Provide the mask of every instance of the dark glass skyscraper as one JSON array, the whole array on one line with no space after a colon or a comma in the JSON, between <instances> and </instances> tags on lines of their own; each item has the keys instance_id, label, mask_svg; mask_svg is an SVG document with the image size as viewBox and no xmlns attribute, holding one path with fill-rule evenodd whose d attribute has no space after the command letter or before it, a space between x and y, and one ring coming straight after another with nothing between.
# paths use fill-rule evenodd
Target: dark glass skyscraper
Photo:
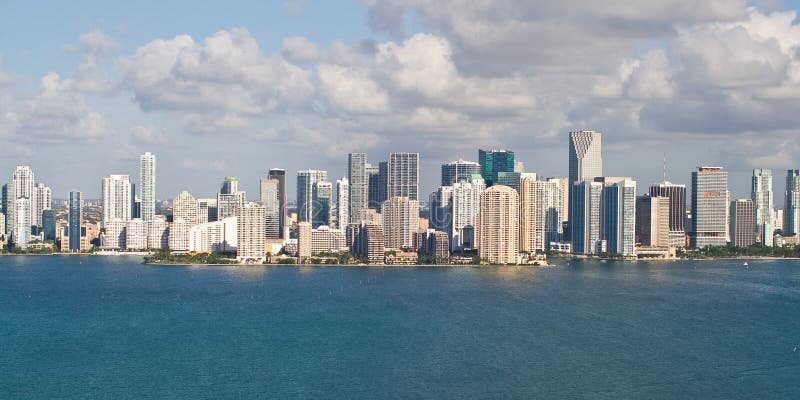
<instances>
[{"instance_id":1,"label":"dark glass skyscraper","mask_svg":"<svg viewBox=\"0 0 800 400\"><path fill-rule=\"evenodd\" d=\"M55 217L55 210L50 209L42 211L42 227L44 238L44 240L54 241L56 236Z\"/></svg>"},{"instance_id":2,"label":"dark glass skyscraper","mask_svg":"<svg viewBox=\"0 0 800 400\"><path fill-rule=\"evenodd\" d=\"M82 193L78 191L71 191L69 197L69 250L77 252L80 251L81 233L82 218L83 198Z\"/></svg>"},{"instance_id":3,"label":"dark glass skyscraper","mask_svg":"<svg viewBox=\"0 0 800 400\"><path fill-rule=\"evenodd\" d=\"M513 151L491 149L493 150L487 150L479 149L479 162L481 170L481 174L485 182L487 187L494 185L497 181L498 172L514 172L514 162L515 160Z\"/></svg>"},{"instance_id":4,"label":"dark glass skyscraper","mask_svg":"<svg viewBox=\"0 0 800 400\"><path fill-rule=\"evenodd\" d=\"M481 174L481 168L480 164L473 162L460 159L458 160L447 163L441 165L441 185L444 186L451 185L462 180L470 180L473 174Z\"/></svg>"},{"instance_id":5,"label":"dark glass skyscraper","mask_svg":"<svg viewBox=\"0 0 800 400\"><path fill-rule=\"evenodd\" d=\"M268 179L273 179L278 181L278 192L279 210L280 214L279 219L279 229L280 237L285 239L287 232L286 228L287 210L286 181L286 174L284 169L273 168L268 171Z\"/></svg>"}]
</instances>

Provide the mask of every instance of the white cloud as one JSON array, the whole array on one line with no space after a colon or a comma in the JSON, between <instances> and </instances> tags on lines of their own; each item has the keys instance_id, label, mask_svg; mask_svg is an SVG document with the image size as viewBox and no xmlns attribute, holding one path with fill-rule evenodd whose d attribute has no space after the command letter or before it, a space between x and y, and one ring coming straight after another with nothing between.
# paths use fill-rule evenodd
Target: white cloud
<instances>
[{"instance_id":1,"label":"white cloud","mask_svg":"<svg viewBox=\"0 0 800 400\"><path fill-rule=\"evenodd\" d=\"M324 64L317 67L317 73L322 92L333 106L345 112L352 113L384 113L389 111L389 95L379 84L368 76L366 72L344 67L328 64Z\"/></svg>"},{"instance_id":2,"label":"white cloud","mask_svg":"<svg viewBox=\"0 0 800 400\"><path fill-rule=\"evenodd\" d=\"M131 137L134 143L149 145L166 143L166 131L162 128L151 126L146 126L138 125L131 128Z\"/></svg>"},{"instance_id":3,"label":"white cloud","mask_svg":"<svg viewBox=\"0 0 800 400\"><path fill-rule=\"evenodd\" d=\"M312 43L302 36L293 36L282 39L282 55L287 60L294 63L307 63L315 61L320 57L320 53L316 45Z\"/></svg>"}]
</instances>

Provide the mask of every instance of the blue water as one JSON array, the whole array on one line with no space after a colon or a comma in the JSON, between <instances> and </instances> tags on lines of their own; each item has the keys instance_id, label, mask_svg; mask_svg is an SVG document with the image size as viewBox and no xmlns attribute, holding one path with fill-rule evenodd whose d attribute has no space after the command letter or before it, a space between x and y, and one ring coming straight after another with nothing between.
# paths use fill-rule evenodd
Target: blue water
<instances>
[{"instance_id":1,"label":"blue water","mask_svg":"<svg viewBox=\"0 0 800 400\"><path fill-rule=\"evenodd\" d=\"M130 399L217 398L665 398L743 399L800 398L800 261L751 261L748 269L736 261L660 263L559 262L559 267L546 269L406 268L162 267L140 265L139 258L54 256L50 257L0 257L0 399L99 398Z\"/></svg>"}]
</instances>

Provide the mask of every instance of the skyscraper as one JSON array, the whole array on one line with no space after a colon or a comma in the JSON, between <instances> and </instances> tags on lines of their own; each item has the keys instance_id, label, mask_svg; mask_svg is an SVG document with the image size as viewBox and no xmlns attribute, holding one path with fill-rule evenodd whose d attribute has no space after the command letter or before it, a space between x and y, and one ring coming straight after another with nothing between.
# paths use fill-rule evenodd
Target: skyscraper
<instances>
[{"instance_id":1,"label":"skyscraper","mask_svg":"<svg viewBox=\"0 0 800 400\"><path fill-rule=\"evenodd\" d=\"M4 233L8 236L10 236L12 232L13 228L14 212L14 186L13 181L3 185L1 190L2 200L2 211L5 216L5 229Z\"/></svg>"},{"instance_id":2,"label":"skyscraper","mask_svg":"<svg viewBox=\"0 0 800 400\"><path fill-rule=\"evenodd\" d=\"M246 203L240 210L237 220L237 260L244 261L252 261L263 262L266 257L266 211L264 207L254 203Z\"/></svg>"},{"instance_id":3,"label":"skyscraper","mask_svg":"<svg viewBox=\"0 0 800 400\"><path fill-rule=\"evenodd\" d=\"M220 188L220 193L217 194L217 220L237 216L239 211L244 204L246 196L246 193L238 190L238 179L234 177L225 177Z\"/></svg>"},{"instance_id":4,"label":"skyscraper","mask_svg":"<svg viewBox=\"0 0 800 400\"><path fill-rule=\"evenodd\" d=\"M312 225L313 229L323 225L329 225L331 220L331 215L333 199L333 186L331 182L325 181L316 181L313 186L313 204Z\"/></svg>"},{"instance_id":5,"label":"skyscraper","mask_svg":"<svg viewBox=\"0 0 800 400\"><path fill-rule=\"evenodd\" d=\"M447 163L441 165L441 185L444 186L451 185L462 180L470 180L474 174L481 174L481 167L479 163L458 159L458 160Z\"/></svg>"},{"instance_id":6,"label":"skyscraper","mask_svg":"<svg viewBox=\"0 0 800 400\"><path fill-rule=\"evenodd\" d=\"M561 240L562 230L561 212L563 200L562 189L558 180L539 181L534 174L522 176L520 183L520 251L531 252L549 250L551 242L557 242Z\"/></svg>"},{"instance_id":7,"label":"skyscraper","mask_svg":"<svg viewBox=\"0 0 800 400\"><path fill-rule=\"evenodd\" d=\"M43 211L52 209L52 189L41 183L37 183L34 189L34 196L35 200L34 204L35 208L33 216L34 218L33 225L39 227L43 227L42 216Z\"/></svg>"},{"instance_id":8,"label":"skyscraper","mask_svg":"<svg viewBox=\"0 0 800 400\"><path fill-rule=\"evenodd\" d=\"M156 188L156 157L148 151L140 156L140 208L139 212L142 220L146 222L150 221L154 218L155 214Z\"/></svg>"},{"instance_id":9,"label":"skyscraper","mask_svg":"<svg viewBox=\"0 0 800 400\"><path fill-rule=\"evenodd\" d=\"M344 177L336 181L336 205L337 229L344 230L349 223L349 213L350 209L349 200L349 196L350 192L348 179ZM366 204L362 208L366 208Z\"/></svg>"},{"instance_id":10,"label":"skyscraper","mask_svg":"<svg viewBox=\"0 0 800 400\"><path fill-rule=\"evenodd\" d=\"M730 226L730 231L731 245L738 247L746 247L752 245L756 242L756 223L757 211L753 199L740 199L731 202L730 207L730 215L731 219Z\"/></svg>"},{"instance_id":11,"label":"skyscraper","mask_svg":"<svg viewBox=\"0 0 800 400\"><path fill-rule=\"evenodd\" d=\"M280 233L279 237L284 239L288 237L287 212L286 176L285 170L277 168L269 169L268 178L273 179L278 181L278 191L279 213L279 218L278 229Z\"/></svg>"},{"instance_id":12,"label":"skyscraper","mask_svg":"<svg viewBox=\"0 0 800 400\"><path fill-rule=\"evenodd\" d=\"M800 231L800 169L791 169L787 171L785 197L783 231L787 235L797 235Z\"/></svg>"},{"instance_id":13,"label":"skyscraper","mask_svg":"<svg viewBox=\"0 0 800 400\"><path fill-rule=\"evenodd\" d=\"M696 171L692 172L692 226L689 234L692 247L701 248L708 246L723 246L727 244L729 199L728 184L728 174L719 167L701 167Z\"/></svg>"},{"instance_id":14,"label":"skyscraper","mask_svg":"<svg viewBox=\"0 0 800 400\"><path fill-rule=\"evenodd\" d=\"M173 220L183 219L190 227L200 223L199 214L199 208L197 200L187 191L182 191L173 201Z\"/></svg>"},{"instance_id":15,"label":"skyscraper","mask_svg":"<svg viewBox=\"0 0 800 400\"><path fill-rule=\"evenodd\" d=\"M14 193L13 196L11 225L12 227L12 241L15 245L26 245L30 239L30 233L32 225L36 220L35 201L35 183L34 174L29 166L17 166L14 171L12 180ZM27 215L23 216L17 212L22 209L26 210ZM25 205L15 204L25 198ZM15 232L19 238L14 238ZM26 229L28 233L23 233Z\"/></svg>"},{"instance_id":16,"label":"skyscraper","mask_svg":"<svg viewBox=\"0 0 800 400\"><path fill-rule=\"evenodd\" d=\"M225 177L221 184L219 194L234 194L238 192L238 179L234 177Z\"/></svg>"},{"instance_id":17,"label":"skyscraper","mask_svg":"<svg viewBox=\"0 0 800 400\"><path fill-rule=\"evenodd\" d=\"M407 197L411 200L418 200L419 182L419 153L391 153L388 162L387 189L387 199L394 197Z\"/></svg>"},{"instance_id":18,"label":"skyscraper","mask_svg":"<svg viewBox=\"0 0 800 400\"><path fill-rule=\"evenodd\" d=\"M601 204L603 188L603 184L598 182L583 180L574 183L571 192L570 206L571 210L570 228L572 247L573 252L579 254L593 254L597 252L597 247L601 239Z\"/></svg>"},{"instance_id":19,"label":"skyscraper","mask_svg":"<svg viewBox=\"0 0 800 400\"><path fill-rule=\"evenodd\" d=\"M653 197L646 195L637 198L636 221L637 241L643 245L649 247L668 247L672 246L670 239L670 199L667 197Z\"/></svg>"},{"instance_id":20,"label":"skyscraper","mask_svg":"<svg viewBox=\"0 0 800 400\"><path fill-rule=\"evenodd\" d=\"M476 222L480 209L480 195L486 188L485 182L480 174L475 174L466 179L452 184L452 197L451 208L452 226L448 233L451 239L450 248L455 251L474 247L474 230Z\"/></svg>"},{"instance_id":21,"label":"skyscraper","mask_svg":"<svg viewBox=\"0 0 800 400\"><path fill-rule=\"evenodd\" d=\"M570 192L575 187L574 184L585 180L592 180L596 177L603 176L602 147L602 136L601 132L593 131L575 131L569 133L569 188ZM570 207L570 222L572 207ZM570 194L570 201L573 199Z\"/></svg>"},{"instance_id":22,"label":"skyscraper","mask_svg":"<svg viewBox=\"0 0 800 400\"><path fill-rule=\"evenodd\" d=\"M417 200L411 199L405 196L394 196L389 199L382 205L383 227L383 231L385 247L398 249L412 247L413 243L413 235L419 226L419 204Z\"/></svg>"},{"instance_id":23,"label":"skyscraper","mask_svg":"<svg viewBox=\"0 0 800 400\"><path fill-rule=\"evenodd\" d=\"M131 217L131 187L130 180L128 175L111 175L102 179L102 195L103 217L103 224L104 228L109 222L127 222Z\"/></svg>"},{"instance_id":24,"label":"skyscraper","mask_svg":"<svg viewBox=\"0 0 800 400\"><path fill-rule=\"evenodd\" d=\"M488 188L489 187L497 183L497 177L499 172L514 172L515 170L514 152L507 150L500 150L496 149L488 150L479 149L479 163L481 170L481 174Z\"/></svg>"},{"instance_id":25,"label":"skyscraper","mask_svg":"<svg viewBox=\"0 0 800 400\"><path fill-rule=\"evenodd\" d=\"M303 170L297 172L297 206L298 222L313 222L314 208L313 202L314 200L314 185L318 182L327 180L327 171L319 170Z\"/></svg>"},{"instance_id":26,"label":"skyscraper","mask_svg":"<svg viewBox=\"0 0 800 400\"><path fill-rule=\"evenodd\" d=\"M350 153L348 156L348 174L347 178L349 183L349 210L348 215L356 215L360 209L368 208L369 200L369 178L367 170L367 157L366 153Z\"/></svg>"},{"instance_id":27,"label":"skyscraper","mask_svg":"<svg viewBox=\"0 0 800 400\"><path fill-rule=\"evenodd\" d=\"M672 183L664 180L662 183L650 186L648 194L652 197L665 197L669 198L669 228L670 246L677 247L685 247L686 228L685 224L686 218L686 186Z\"/></svg>"},{"instance_id":28,"label":"skyscraper","mask_svg":"<svg viewBox=\"0 0 800 400\"><path fill-rule=\"evenodd\" d=\"M31 241L31 218L32 200L28 197L18 197L14 203L14 223L11 237L14 247L27 248L28 243Z\"/></svg>"},{"instance_id":29,"label":"skyscraper","mask_svg":"<svg viewBox=\"0 0 800 400\"><path fill-rule=\"evenodd\" d=\"M452 208L453 186L440 186L438 189L429 196L429 211L430 209L429 222L430 226L435 230L444 232L451 233L452 221Z\"/></svg>"},{"instance_id":30,"label":"skyscraper","mask_svg":"<svg viewBox=\"0 0 800 400\"><path fill-rule=\"evenodd\" d=\"M369 183L368 196L368 206L372 209L379 210L383 202L387 200L387 196L388 162L380 162L377 167L367 165L366 169Z\"/></svg>"},{"instance_id":31,"label":"skyscraper","mask_svg":"<svg viewBox=\"0 0 800 400\"><path fill-rule=\"evenodd\" d=\"M268 239L275 239L282 238L280 223L280 217L281 207L279 198L280 182L278 179L260 179L260 190L259 203L265 208L266 214L266 226L267 232L266 234Z\"/></svg>"},{"instance_id":32,"label":"skyscraper","mask_svg":"<svg viewBox=\"0 0 800 400\"><path fill-rule=\"evenodd\" d=\"M601 238L606 244L606 251L610 254L626 256L635 256L636 193L636 182L628 177L596 177L595 180L604 183L602 201Z\"/></svg>"},{"instance_id":33,"label":"skyscraper","mask_svg":"<svg viewBox=\"0 0 800 400\"><path fill-rule=\"evenodd\" d=\"M482 191L480 198L480 208L477 225L477 243L480 258L493 264L516 264L519 251L519 197L517 191L506 186L496 185Z\"/></svg>"},{"instance_id":34,"label":"skyscraper","mask_svg":"<svg viewBox=\"0 0 800 400\"><path fill-rule=\"evenodd\" d=\"M753 169L752 182L751 199L755 208L756 241L761 243L765 246L773 246L774 224L774 205L773 194L772 171L769 169Z\"/></svg>"},{"instance_id":35,"label":"skyscraper","mask_svg":"<svg viewBox=\"0 0 800 400\"><path fill-rule=\"evenodd\" d=\"M69 250L72 252L80 252L81 235L83 204L83 194L79 191L71 191L69 195L69 223L68 227L69 237Z\"/></svg>"}]
</instances>

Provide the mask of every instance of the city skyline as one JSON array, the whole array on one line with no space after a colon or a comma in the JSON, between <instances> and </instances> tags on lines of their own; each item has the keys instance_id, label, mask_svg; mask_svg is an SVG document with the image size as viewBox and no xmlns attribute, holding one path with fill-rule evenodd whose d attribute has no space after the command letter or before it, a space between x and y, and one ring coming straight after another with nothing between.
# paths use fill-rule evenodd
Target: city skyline
<instances>
[{"instance_id":1,"label":"city skyline","mask_svg":"<svg viewBox=\"0 0 800 400\"><path fill-rule=\"evenodd\" d=\"M159 199L171 199L184 190L197 194L214 193L215 179L236 175L247 193L254 193L268 168L327 170L332 178L348 176L342 157L351 152L367 152L373 160L385 160L390 152L420 152L420 198L436 189L440 164L458 159L476 162L475 149L508 148L529 170L544 176L565 176L562 133L593 128L604 133L604 173L622 177L635 169L640 188L659 181L662 166L653 159L667 153L670 182L690 185L689 171L700 165L725 165L735 197L746 197L752 168L768 168L777 171L796 168L792 149L800 145L793 117L798 108L795 52L800 44L795 20L798 1L777 4L736 2L700 6L684 0L628 5L632 11L619 16L612 5L597 2L573 15L561 4L543 8L532 1L462 7L455 1L443 7L432 2L365 1L334 4L308 1L232 2L222 6L178 2L162 9L154 20L141 4L124 4L115 9L49 4L52 16L42 16L34 3L11 2L0 24L0 136L7 144L0 171L29 164L61 200L76 188L88 199L101 195L94 182L113 172L137 176L136 157L148 151L158 155ZM781 204L784 179L775 179L776 206ZM512 16L513 28L505 28L494 15ZM286 192L295 193L294 180L288 179ZM479 26L496 35L475 34ZM520 44L517 37L528 37L530 46ZM333 15L340 24L325 24ZM592 63L574 62L592 56ZM184 9L196 11L186 19Z\"/></svg>"}]
</instances>

